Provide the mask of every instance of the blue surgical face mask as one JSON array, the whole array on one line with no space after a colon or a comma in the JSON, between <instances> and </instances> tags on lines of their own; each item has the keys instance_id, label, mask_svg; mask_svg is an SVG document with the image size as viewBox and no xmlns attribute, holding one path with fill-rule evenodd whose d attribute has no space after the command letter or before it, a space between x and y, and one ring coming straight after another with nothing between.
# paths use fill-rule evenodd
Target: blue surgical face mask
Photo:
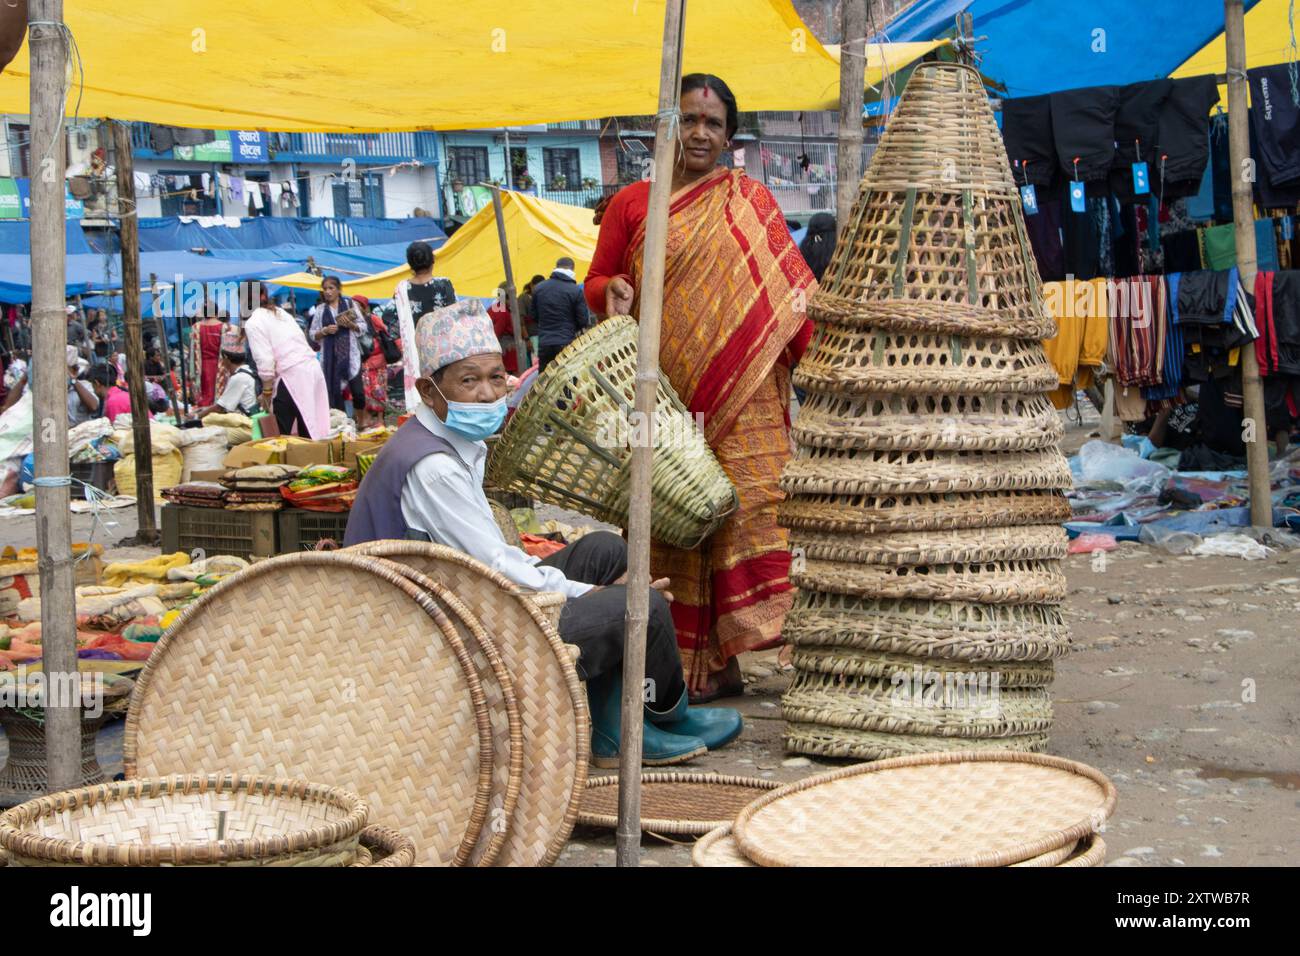
<instances>
[{"instance_id":1,"label":"blue surgical face mask","mask_svg":"<svg viewBox=\"0 0 1300 956\"><path fill-rule=\"evenodd\" d=\"M507 412L506 400L504 396L492 403L471 403L455 402L447 399L435 382L435 387L446 403L447 411L444 421L448 428L473 441L481 441L496 433L506 418Z\"/></svg>"}]
</instances>

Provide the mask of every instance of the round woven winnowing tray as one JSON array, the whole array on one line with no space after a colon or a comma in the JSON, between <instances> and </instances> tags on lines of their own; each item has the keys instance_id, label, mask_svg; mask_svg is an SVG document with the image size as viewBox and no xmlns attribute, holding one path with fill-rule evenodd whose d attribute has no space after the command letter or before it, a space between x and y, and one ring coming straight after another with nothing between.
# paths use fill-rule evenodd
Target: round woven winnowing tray
<instances>
[{"instance_id":1,"label":"round woven winnowing tray","mask_svg":"<svg viewBox=\"0 0 1300 956\"><path fill-rule=\"evenodd\" d=\"M382 564L407 577L425 592L431 594L447 612L471 655L484 690L491 719L494 758L493 789L488 810L493 824L485 828L470 860L471 865L492 865L508 835L522 784L523 755L522 726L519 707L512 680L493 640L489 637L481 623L455 594L409 566L380 558Z\"/></svg>"},{"instance_id":2,"label":"round woven winnowing tray","mask_svg":"<svg viewBox=\"0 0 1300 956\"><path fill-rule=\"evenodd\" d=\"M898 566L850 564L829 561L807 560L802 571L790 573L795 587L872 597L964 601L999 604L1060 604L1065 598L1066 580L1059 561L1003 560L968 564L964 563Z\"/></svg>"},{"instance_id":3,"label":"round woven winnowing tray","mask_svg":"<svg viewBox=\"0 0 1300 956\"><path fill-rule=\"evenodd\" d=\"M790 534L791 551L809 559L863 564L908 565L979 563L993 561L1062 560L1067 554L1068 538L1060 524L991 528L887 532L876 534L794 529Z\"/></svg>"},{"instance_id":4,"label":"round woven winnowing tray","mask_svg":"<svg viewBox=\"0 0 1300 956\"><path fill-rule=\"evenodd\" d=\"M493 638L513 682L520 709L523 739L523 774L521 791L497 865L550 865L560 853L575 823L586 778L590 749L590 724L586 699L573 662L548 617L527 594L496 571L449 547L424 542L388 541L355 546L352 550L405 564L455 593Z\"/></svg>"},{"instance_id":5,"label":"round woven winnowing tray","mask_svg":"<svg viewBox=\"0 0 1300 956\"><path fill-rule=\"evenodd\" d=\"M1059 524L1072 516L1069 504L1063 493L1053 490L1029 491L1005 490L973 493L818 495L790 495L778 505L778 522L786 528L866 534L1019 526L1039 524Z\"/></svg>"},{"instance_id":6,"label":"round woven winnowing tray","mask_svg":"<svg viewBox=\"0 0 1300 956\"><path fill-rule=\"evenodd\" d=\"M1050 737L1045 733L996 738L981 738L911 734L897 734L808 723L786 722L783 738L786 749L791 752L821 757L872 761L911 755L945 752L965 753L997 751L1039 752L1046 749Z\"/></svg>"},{"instance_id":7,"label":"round woven winnowing tray","mask_svg":"<svg viewBox=\"0 0 1300 956\"><path fill-rule=\"evenodd\" d=\"M1072 855L1056 865L1060 867L1098 867L1104 863L1106 854L1106 846L1102 838L1099 834L1094 833L1089 837L1080 840Z\"/></svg>"},{"instance_id":8,"label":"round woven winnowing tray","mask_svg":"<svg viewBox=\"0 0 1300 956\"><path fill-rule=\"evenodd\" d=\"M1044 394L907 395L884 393L850 395L810 393L801 405L791 435L799 445L842 450L1032 451L1057 447L1065 431L1059 414Z\"/></svg>"},{"instance_id":9,"label":"round woven winnowing tray","mask_svg":"<svg viewBox=\"0 0 1300 956\"><path fill-rule=\"evenodd\" d=\"M900 392L911 393L1046 392L1058 387L1058 375L1038 341L919 333L901 333L820 323L794 374L794 385L813 392Z\"/></svg>"},{"instance_id":10,"label":"round woven winnowing tray","mask_svg":"<svg viewBox=\"0 0 1300 956\"><path fill-rule=\"evenodd\" d=\"M870 598L801 589L784 621L783 634L796 648L835 647L903 654L915 657L975 662L1048 660L1065 655L1070 649L1069 631L1060 608L1052 605L1001 605L966 602Z\"/></svg>"},{"instance_id":11,"label":"round woven winnowing tray","mask_svg":"<svg viewBox=\"0 0 1300 956\"><path fill-rule=\"evenodd\" d=\"M930 450L911 451L861 450L801 447L784 468L779 487L788 494L829 495L865 495L963 493L1014 490L1067 490L1074 484L1067 461L1055 447L1023 452L973 451L961 452Z\"/></svg>"},{"instance_id":12,"label":"round woven winnowing tray","mask_svg":"<svg viewBox=\"0 0 1300 956\"><path fill-rule=\"evenodd\" d=\"M493 769L491 726L485 695L467 648L440 607L402 574L347 552L311 552L266 559L220 582L185 609L160 640L137 682L127 720L123 750L127 777L150 777L204 768L328 780L362 795L378 819L396 822L415 842L423 865L463 865L468 862L487 816Z\"/></svg>"},{"instance_id":13,"label":"round woven winnowing tray","mask_svg":"<svg viewBox=\"0 0 1300 956\"><path fill-rule=\"evenodd\" d=\"M896 758L815 775L762 796L740 812L732 828L739 850L749 859L764 866L887 865L1005 866L1072 844L1098 830L1113 811L1118 798L1113 784L1096 769L1055 756L1005 752L949 753Z\"/></svg>"},{"instance_id":14,"label":"round woven winnowing tray","mask_svg":"<svg viewBox=\"0 0 1300 956\"><path fill-rule=\"evenodd\" d=\"M732 821L741 809L763 793L781 786L778 781L714 774L661 772L643 772L642 777L641 804L641 829L649 833L677 835L702 835ZM612 774L588 779L578 818L579 824L607 828L616 828L619 796L618 776Z\"/></svg>"},{"instance_id":15,"label":"round woven winnowing tray","mask_svg":"<svg viewBox=\"0 0 1300 956\"><path fill-rule=\"evenodd\" d=\"M1055 867L1060 865L1071 856L1076 853L1078 844L1067 844L1046 853L1009 865L1013 867L1028 867L1032 868Z\"/></svg>"},{"instance_id":16,"label":"round woven winnowing tray","mask_svg":"<svg viewBox=\"0 0 1300 956\"><path fill-rule=\"evenodd\" d=\"M795 668L802 671L854 678L869 677L893 679L896 674L906 674L918 668L926 674L974 676L978 680L981 675L996 676L999 688L1047 687L1053 682L1055 665L1053 660L982 662L956 661L939 658L923 658L905 654L858 650L850 647L831 646L809 647L796 646L791 657Z\"/></svg>"},{"instance_id":17,"label":"round woven winnowing tray","mask_svg":"<svg viewBox=\"0 0 1300 956\"><path fill-rule=\"evenodd\" d=\"M889 677L845 677L797 670L780 703L786 721L886 733L944 737L993 738L1045 733L1051 729L1053 716L1050 691L1047 687L1003 688L988 674L939 673L919 667L915 670L904 667Z\"/></svg>"},{"instance_id":18,"label":"round woven winnowing tray","mask_svg":"<svg viewBox=\"0 0 1300 956\"><path fill-rule=\"evenodd\" d=\"M732 824L728 822L704 835L696 843L692 850L692 865L696 867L753 867L758 866L741 854L732 837Z\"/></svg>"}]
</instances>

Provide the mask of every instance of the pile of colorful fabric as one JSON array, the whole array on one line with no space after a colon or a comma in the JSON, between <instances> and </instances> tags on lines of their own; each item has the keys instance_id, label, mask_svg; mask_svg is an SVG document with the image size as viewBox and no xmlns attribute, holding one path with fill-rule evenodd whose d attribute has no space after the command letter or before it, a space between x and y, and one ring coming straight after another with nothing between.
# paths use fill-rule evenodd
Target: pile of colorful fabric
<instances>
[{"instance_id":1,"label":"pile of colorful fabric","mask_svg":"<svg viewBox=\"0 0 1300 956\"><path fill-rule=\"evenodd\" d=\"M314 465L302 469L295 478L280 489L280 493L285 501L295 507L307 510L327 512L341 512L350 510L358 487L353 472L341 465Z\"/></svg>"},{"instance_id":2,"label":"pile of colorful fabric","mask_svg":"<svg viewBox=\"0 0 1300 956\"><path fill-rule=\"evenodd\" d=\"M162 490L162 498L173 504L207 508L223 508L226 491L218 482L191 482Z\"/></svg>"},{"instance_id":3,"label":"pile of colorful fabric","mask_svg":"<svg viewBox=\"0 0 1300 956\"><path fill-rule=\"evenodd\" d=\"M293 465L265 464L246 467L229 471L220 481L226 492L224 500L226 509L252 511L279 511L285 504L280 490L298 475L300 469Z\"/></svg>"}]
</instances>

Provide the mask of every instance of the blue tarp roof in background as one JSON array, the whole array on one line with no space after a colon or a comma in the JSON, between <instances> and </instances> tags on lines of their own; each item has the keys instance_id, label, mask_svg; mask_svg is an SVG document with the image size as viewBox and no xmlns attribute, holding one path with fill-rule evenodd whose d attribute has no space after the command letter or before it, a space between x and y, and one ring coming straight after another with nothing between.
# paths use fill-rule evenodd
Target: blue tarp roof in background
<instances>
[{"instance_id":1,"label":"blue tarp roof in background","mask_svg":"<svg viewBox=\"0 0 1300 956\"><path fill-rule=\"evenodd\" d=\"M1118 85L1165 77L1222 32L1225 20L1222 0L1091 0L1083 5L1059 0L921 0L892 23L886 33L889 42L932 40L954 30L954 16L965 8L973 15L973 29L982 58L979 67L985 77L1006 87L1006 97L1018 97L1098 85ZM1244 0L1247 11L1259 0Z\"/></svg>"},{"instance_id":2,"label":"blue tarp roof in background","mask_svg":"<svg viewBox=\"0 0 1300 956\"><path fill-rule=\"evenodd\" d=\"M336 269L366 275L404 264L408 242L391 242L393 243L334 248L295 244L280 244L255 251L271 259L294 263L299 270L305 267L308 257L312 258L318 266L326 270ZM253 250L236 250L222 249L210 251L213 258L244 258ZM433 248L438 249L445 241L445 237L431 242Z\"/></svg>"},{"instance_id":3,"label":"blue tarp roof in background","mask_svg":"<svg viewBox=\"0 0 1300 956\"><path fill-rule=\"evenodd\" d=\"M224 225L204 226L196 221L184 222L175 217L140 219L140 247L142 251L154 251L198 248L260 250L286 244L333 248L400 242L405 244L416 239L445 239L445 233L433 219L390 220L370 218L327 219L323 218L261 217L242 218L238 227Z\"/></svg>"},{"instance_id":4,"label":"blue tarp roof in background","mask_svg":"<svg viewBox=\"0 0 1300 956\"><path fill-rule=\"evenodd\" d=\"M181 251L141 253L140 271L142 284L147 288L149 274L155 273L160 283L173 283L177 274L185 281L250 281L284 273L292 268L292 264L267 258L219 259ZM67 296L83 294L95 289L116 288L120 283L120 260L115 256L106 260L104 256L93 254L72 254L66 259ZM0 255L0 301L29 302L31 298L30 255L9 253Z\"/></svg>"},{"instance_id":5,"label":"blue tarp roof in background","mask_svg":"<svg viewBox=\"0 0 1300 956\"><path fill-rule=\"evenodd\" d=\"M0 254L17 254L28 255L30 251L30 222L26 220L0 220ZM87 241L79 220L69 218L66 222L66 249L69 254L87 254L93 252Z\"/></svg>"}]
</instances>

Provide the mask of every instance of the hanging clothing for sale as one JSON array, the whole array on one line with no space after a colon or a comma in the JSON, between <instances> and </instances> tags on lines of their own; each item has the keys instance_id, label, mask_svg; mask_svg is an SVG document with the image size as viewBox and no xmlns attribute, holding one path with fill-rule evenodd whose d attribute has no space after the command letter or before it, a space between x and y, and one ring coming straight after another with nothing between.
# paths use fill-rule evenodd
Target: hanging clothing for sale
<instances>
[{"instance_id":1,"label":"hanging clothing for sale","mask_svg":"<svg viewBox=\"0 0 1300 956\"><path fill-rule=\"evenodd\" d=\"M1148 174L1149 192L1159 192L1159 183L1152 178L1159 168L1157 147L1160 115L1173 87L1173 81L1166 78L1127 85L1121 88L1114 123L1115 154L1113 166L1109 177L1112 194L1123 203L1135 202L1140 195L1135 188L1133 164L1146 163Z\"/></svg>"},{"instance_id":2,"label":"hanging clothing for sale","mask_svg":"<svg viewBox=\"0 0 1300 956\"><path fill-rule=\"evenodd\" d=\"M1147 401L1142 395L1140 386L1116 386L1114 393L1115 414L1121 421L1130 422L1140 422L1146 418Z\"/></svg>"},{"instance_id":3,"label":"hanging clothing for sale","mask_svg":"<svg viewBox=\"0 0 1300 956\"><path fill-rule=\"evenodd\" d=\"M1237 262L1235 239L1235 225L1227 224L1204 229L1201 237L1204 249L1203 259L1206 269L1225 270L1234 267ZM1261 219L1255 221L1257 269L1277 272L1279 266L1274 223L1272 219Z\"/></svg>"},{"instance_id":4,"label":"hanging clothing for sale","mask_svg":"<svg viewBox=\"0 0 1300 956\"><path fill-rule=\"evenodd\" d=\"M1163 359L1161 366L1161 384L1144 387L1142 393L1145 399L1157 401L1176 398L1181 390L1183 375L1184 338L1178 318L1176 299L1176 282L1166 280L1164 301L1167 307L1154 315L1154 320L1165 323L1162 336L1164 342Z\"/></svg>"},{"instance_id":5,"label":"hanging clothing for sale","mask_svg":"<svg viewBox=\"0 0 1300 956\"><path fill-rule=\"evenodd\" d=\"M1098 216L1094 214L1097 204L1090 201L1087 212L1075 213L1069 206L1069 183L1061 183L1060 190L1062 195L1061 204L1064 267L1065 275L1080 280L1090 280L1103 274L1101 268L1101 239Z\"/></svg>"},{"instance_id":6,"label":"hanging clothing for sale","mask_svg":"<svg viewBox=\"0 0 1300 956\"><path fill-rule=\"evenodd\" d=\"M1202 269L1200 238L1197 231L1189 230L1165 235L1160 239L1164 257L1164 268L1166 273L1191 272Z\"/></svg>"},{"instance_id":7,"label":"hanging clothing for sale","mask_svg":"<svg viewBox=\"0 0 1300 956\"><path fill-rule=\"evenodd\" d=\"M1161 105L1158 136L1158 152L1162 159L1152 178L1161 182L1163 196L1166 200L1193 195L1197 190L1209 157L1209 112L1219 100L1217 78L1213 75L1172 79L1169 95Z\"/></svg>"},{"instance_id":8,"label":"hanging clothing for sale","mask_svg":"<svg viewBox=\"0 0 1300 956\"><path fill-rule=\"evenodd\" d=\"M1008 157L1012 164L1017 184L1029 183L1039 187L1048 187L1055 181L1058 167L1056 145L1052 128L1050 95L1005 99L1002 103L1002 133Z\"/></svg>"},{"instance_id":9,"label":"hanging clothing for sale","mask_svg":"<svg viewBox=\"0 0 1300 956\"><path fill-rule=\"evenodd\" d=\"M1227 115L1220 109L1210 118L1210 158L1197 193L1187 199L1187 209L1189 217L1197 221L1216 220L1220 222L1230 222L1233 218L1231 192L1230 159Z\"/></svg>"},{"instance_id":10,"label":"hanging clothing for sale","mask_svg":"<svg viewBox=\"0 0 1300 956\"><path fill-rule=\"evenodd\" d=\"M1024 216L1026 231L1041 279L1045 282L1057 281L1066 279L1065 255L1062 239L1061 203L1055 199L1038 202L1038 213Z\"/></svg>"},{"instance_id":11,"label":"hanging clothing for sale","mask_svg":"<svg viewBox=\"0 0 1300 956\"><path fill-rule=\"evenodd\" d=\"M1273 290L1275 273L1270 271L1261 271L1256 274L1255 291L1255 316L1260 335L1255 341L1254 347L1259 370L1262 376L1274 375L1279 369L1279 345L1273 315Z\"/></svg>"},{"instance_id":12,"label":"hanging clothing for sale","mask_svg":"<svg viewBox=\"0 0 1300 956\"><path fill-rule=\"evenodd\" d=\"M1273 186L1285 186L1300 183L1300 107L1292 99L1292 83L1289 64L1281 63L1247 70L1250 89L1250 122L1256 133L1257 148L1252 154Z\"/></svg>"},{"instance_id":13,"label":"hanging clothing for sale","mask_svg":"<svg viewBox=\"0 0 1300 956\"><path fill-rule=\"evenodd\" d=\"M1049 282L1044 285L1042 295L1043 306L1057 324L1057 335L1042 342L1045 353L1056 371L1060 388L1048 394L1055 407L1061 409L1072 405L1074 389L1091 383L1091 371L1087 376L1087 383L1080 384L1078 374L1082 366L1092 367L1101 366L1107 352L1108 330L1107 283L1104 278L1088 281Z\"/></svg>"},{"instance_id":14,"label":"hanging clothing for sale","mask_svg":"<svg viewBox=\"0 0 1300 956\"><path fill-rule=\"evenodd\" d=\"M1111 351L1118 385L1160 385L1165 349L1166 285L1162 276L1136 276L1109 280L1107 292Z\"/></svg>"},{"instance_id":15,"label":"hanging clothing for sale","mask_svg":"<svg viewBox=\"0 0 1300 956\"><path fill-rule=\"evenodd\" d=\"M1288 183L1274 183L1267 167L1257 162L1255 167L1254 188L1255 204L1265 209L1278 209L1293 211L1300 202L1300 181ZM1250 156L1259 157L1261 149L1259 123L1253 120L1249 124ZM1252 107L1251 114L1256 111Z\"/></svg>"},{"instance_id":16,"label":"hanging clothing for sale","mask_svg":"<svg viewBox=\"0 0 1300 956\"><path fill-rule=\"evenodd\" d=\"M1115 156L1115 123L1122 88L1118 86L1098 86L1049 94L1052 129L1059 169L1067 181L1094 182L1107 179Z\"/></svg>"},{"instance_id":17,"label":"hanging clothing for sale","mask_svg":"<svg viewBox=\"0 0 1300 956\"><path fill-rule=\"evenodd\" d=\"M1270 318L1278 349L1277 371L1287 375L1300 376L1300 271L1286 270L1272 273L1271 285Z\"/></svg>"}]
</instances>

